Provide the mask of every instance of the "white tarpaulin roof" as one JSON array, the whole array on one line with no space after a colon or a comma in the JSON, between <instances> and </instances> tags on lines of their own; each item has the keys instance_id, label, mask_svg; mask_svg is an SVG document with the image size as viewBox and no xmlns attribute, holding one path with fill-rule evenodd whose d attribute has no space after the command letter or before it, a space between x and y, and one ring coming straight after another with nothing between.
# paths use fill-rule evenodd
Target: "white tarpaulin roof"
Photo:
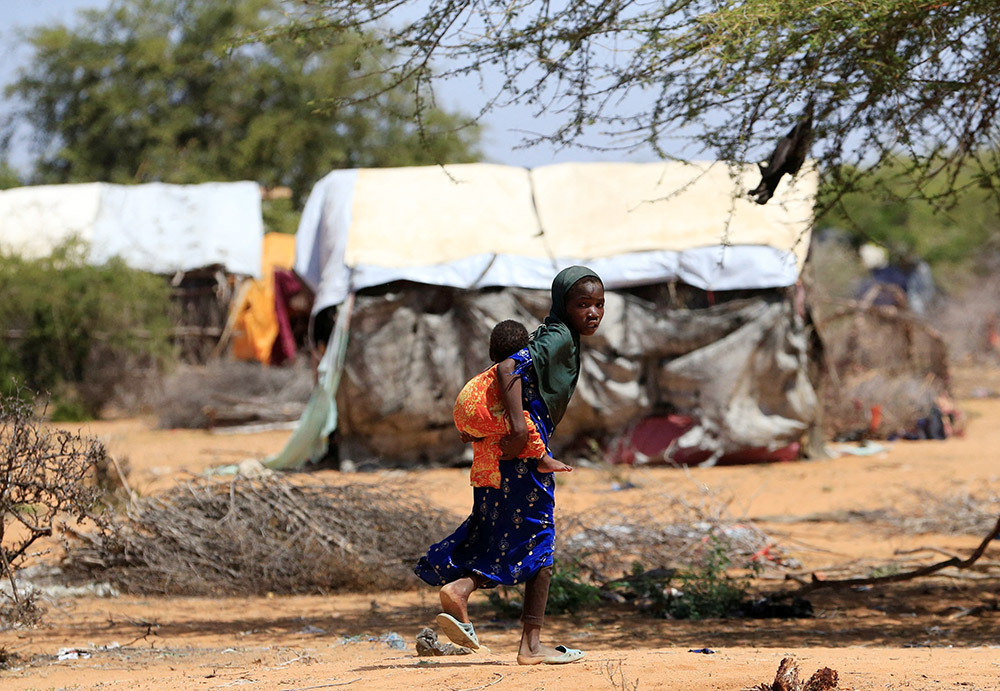
<instances>
[{"instance_id":1,"label":"white tarpaulin roof","mask_svg":"<svg viewBox=\"0 0 1000 691\"><path fill-rule=\"evenodd\" d=\"M132 268L163 274L221 264L229 273L260 276L263 230L259 186L253 182L182 185L155 183L130 186L99 183L26 187L0 191L0 249L30 258L48 255L53 248L75 236L87 244L91 262L102 263L117 255Z\"/></svg>"},{"instance_id":2,"label":"white tarpaulin roof","mask_svg":"<svg viewBox=\"0 0 1000 691\"><path fill-rule=\"evenodd\" d=\"M342 302L349 291L400 280L467 288L506 286L545 289L561 267L586 262L611 288L677 279L707 290L766 288L793 285L805 259L818 180L815 170L803 171L793 180L783 180L768 205L756 205L744 193L757 183L757 174L748 168L737 176L724 163L641 163L560 164L532 169L483 164L333 171L316 184L307 202L297 234L296 270L318 292L314 311Z\"/></svg>"}]
</instances>

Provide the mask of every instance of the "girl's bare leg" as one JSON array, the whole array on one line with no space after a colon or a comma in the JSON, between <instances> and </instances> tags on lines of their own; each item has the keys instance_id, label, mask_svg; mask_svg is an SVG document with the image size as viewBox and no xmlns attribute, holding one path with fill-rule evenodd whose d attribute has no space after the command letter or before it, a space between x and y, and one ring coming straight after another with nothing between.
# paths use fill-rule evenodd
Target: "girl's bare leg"
<instances>
[{"instance_id":1,"label":"girl's bare leg","mask_svg":"<svg viewBox=\"0 0 1000 691\"><path fill-rule=\"evenodd\" d=\"M468 615L468 601L470 596L479 586L473 577L462 577L442 587L439 593L443 611L461 622L466 623L470 621Z\"/></svg>"},{"instance_id":2,"label":"girl's bare leg","mask_svg":"<svg viewBox=\"0 0 1000 691\"><path fill-rule=\"evenodd\" d=\"M523 628L517 658L518 664L536 664L546 657L558 656L560 652L548 646L543 645L540 640L540 632L542 627L552 571L552 567L544 567L525 583L525 591L524 606L522 617Z\"/></svg>"}]
</instances>

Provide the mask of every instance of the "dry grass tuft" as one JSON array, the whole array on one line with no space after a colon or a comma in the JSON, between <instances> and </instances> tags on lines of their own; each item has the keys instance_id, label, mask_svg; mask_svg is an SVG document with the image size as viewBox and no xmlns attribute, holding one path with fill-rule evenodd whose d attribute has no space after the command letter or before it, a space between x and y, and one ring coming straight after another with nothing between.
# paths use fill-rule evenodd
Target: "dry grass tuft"
<instances>
[{"instance_id":1,"label":"dry grass tuft","mask_svg":"<svg viewBox=\"0 0 1000 691\"><path fill-rule=\"evenodd\" d=\"M730 502L706 493L694 502L675 496L665 495L639 503L633 502L610 505L582 514L574 514L560 518L557 532L560 536L558 558L560 562L577 564L596 583L606 583L631 570L634 564L640 564L645 568L686 568L703 565L710 552L713 558L723 557L736 568L783 565L774 541L749 521L735 517L728 512Z\"/></svg>"}]
</instances>

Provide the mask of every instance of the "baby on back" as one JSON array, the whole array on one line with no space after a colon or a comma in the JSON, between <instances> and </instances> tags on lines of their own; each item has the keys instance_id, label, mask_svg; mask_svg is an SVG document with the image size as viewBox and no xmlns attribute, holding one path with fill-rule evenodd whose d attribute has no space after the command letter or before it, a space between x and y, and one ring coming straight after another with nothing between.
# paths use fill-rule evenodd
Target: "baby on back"
<instances>
[{"instance_id":1,"label":"baby on back","mask_svg":"<svg viewBox=\"0 0 1000 691\"><path fill-rule=\"evenodd\" d=\"M529 345L529 334L522 324L513 320L505 320L495 326L490 336L489 355L494 365L469 381L458 395L453 412L455 423L464 440L473 443L473 463L470 480L474 486L500 487L499 463L502 455L498 442L510 433L511 427L508 414L503 402L497 371L498 365ZM559 472L573 470L569 466L551 457L534 423L525 410L523 414L528 428L528 440L518 458L538 458L538 472Z\"/></svg>"}]
</instances>

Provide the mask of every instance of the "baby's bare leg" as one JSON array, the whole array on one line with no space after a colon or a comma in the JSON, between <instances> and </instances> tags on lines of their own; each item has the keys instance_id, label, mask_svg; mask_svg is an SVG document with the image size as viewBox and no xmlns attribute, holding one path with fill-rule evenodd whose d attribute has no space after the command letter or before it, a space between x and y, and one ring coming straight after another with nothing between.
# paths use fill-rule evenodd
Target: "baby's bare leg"
<instances>
[{"instance_id":1,"label":"baby's bare leg","mask_svg":"<svg viewBox=\"0 0 1000 691\"><path fill-rule=\"evenodd\" d=\"M573 467L548 456L544 456L538 460L538 472L546 473L553 472L569 472L573 470Z\"/></svg>"}]
</instances>

